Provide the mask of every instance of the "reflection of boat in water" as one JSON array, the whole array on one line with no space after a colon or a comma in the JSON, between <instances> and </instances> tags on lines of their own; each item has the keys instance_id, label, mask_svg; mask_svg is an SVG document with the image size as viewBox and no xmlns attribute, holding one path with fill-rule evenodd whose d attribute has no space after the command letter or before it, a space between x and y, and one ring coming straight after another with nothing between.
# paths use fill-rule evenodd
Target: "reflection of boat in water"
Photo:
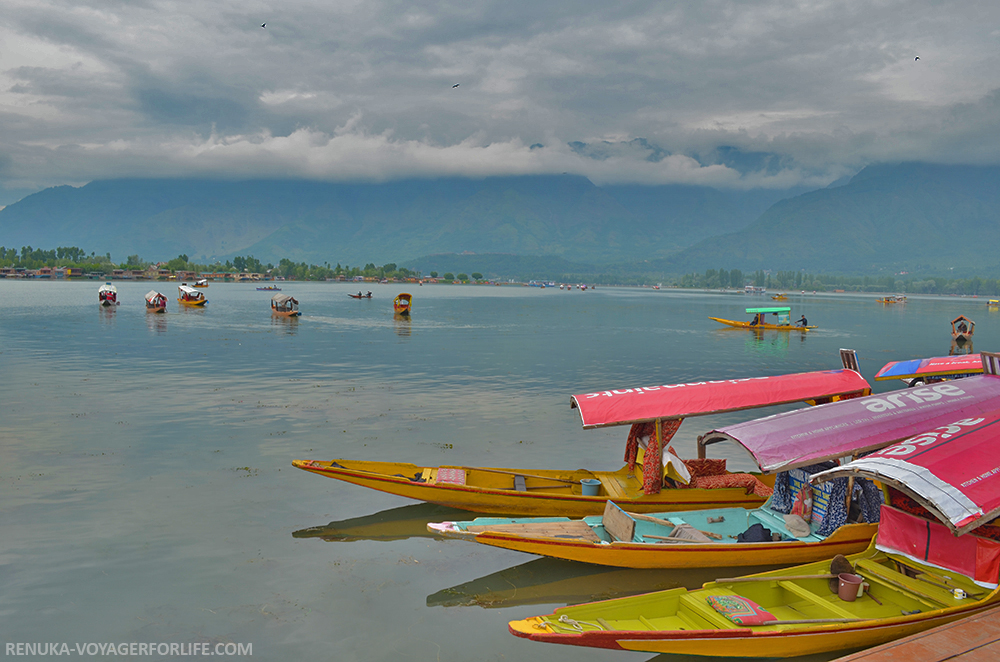
<instances>
[{"instance_id":1,"label":"reflection of boat in water","mask_svg":"<svg viewBox=\"0 0 1000 662\"><path fill-rule=\"evenodd\" d=\"M975 322L961 314L951 322L951 329L952 339L959 343L971 340L974 334Z\"/></svg>"},{"instance_id":2,"label":"reflection of boat in water","mask_svg":"<svg viewBox=\"0 0 1000 662\"><path fill-rule=\"evenodd\" d=\"M111 282L107 282L100 287L98 292L100 305L107 307L119 305L120 303L117 299L117 289Z\"/></svg>"},{"instance_id":3,"label":"reflection of boat in water","mask_svg":"<svg viewBox=\"0 0 1000 662\"><path fill-rule=\"evenodd\" d=\"M156 313L163 313L166 311L167 297L159 292L151 291L145 295L146 308L147 312Z\"/></svg>"},{"instance_id":4,"label":"reflection of boat in water","mask_svg":"<svg viewBox=\"0 0 1000 662\"><path fill-rule=\"evenodd\" d=\"M949 354L952 355L974 355L973 341L964 341L960 342L952 339Z\"/></svg>"},{"instance_id":5,"label":"reflection of boat in water","mask_svg":"<svg viewBox=\"0 0 1000 662\"><path fill-rule=\"evenodd\" d=\"M401 337L409 337L412 332L411 317L408 315L394 315L393 320L394 332Z\"/></svg>"},{"instance_id":6,"label":"reflection of boat in water","mask_svg":"<svg viewBox=\"0 0 1000 662\"><path fill-rule=\"evenodd\" d=\"M284 317L297 317L302 314L298 309L298 301L290 295L275 294L271 300L271 308L273 316Z\"/></svg>"},{"instance_id":7,"label":"reflection of boat in water","mask_svg":"<svg viewBox=\"0 0 1000 662\"><path fill-rule=\"evenodd\" d=\"M407 293L400 293L394 300L394 314L407 316L410 314L411 302L412 296Z\"/></svg>"},{"instance_id":8,"label":"reflection of boat in water","mask_svg":"<svg viewBox=\"0 0 1000 662\"><path fill-rule=\"evenodd\" d=\"M294 538L317 538L329 542L349 542L366 540L375 541L393 541L416 537L442 539L442 537L427 530L427 522L438 521L442 518L451 518L464 516L465 512L444 506L427 503L418 503L386 510L370 515L331 522L326 525L311 527L293 532Z\"/></svg>"},{"instance_id":9,"label":"reflection of boat in water","mask_svg":"<svg viewBox=\"0 0 1000 662\"><path fill-rule=\"evenodd\" d=\"M203 293L185 284L183 284L178 287L178 302L183 305L194 307L202 307L208 302Z\"/></svg>"},{"instance_id":10,"label":"reflection of boat in water","mask_svg":"<svg viewBox=\"0 0 1000 662\"><path fill-rule=\"evenodd\" d=\"M651 591L683 587L695 589L719 576L719 569L646 570L612 568L548 558L540 558L441 590L427 597L426 602L428 607L476 606L489 609L542 604L570 604L637 595Z\"/></svg>"},{"instance_id":11,"label":"reflection of boat in water","mask_svg":"<svg viewBox=\"0 0 1000 662\"><path fill-rule=\"evenodd\" d=\"M755 315L751 321L737 321L714 317L708 318L730 327L755 330L759 329L789 331L806 331L818 328L814 325L808 326L793 324L790 319L790 307L767 307L765 308L747 308L745 313ZM769 314L776 316L776 322L767 322L765 317Z\"/></svg>"},{"instance_id":12,"label":"reflection of boat in water","mask_svg":"<svg viewBox=\"0 0 1000 662\"><path fill-rule=\"evenodd\" d=\"M293 466L316 474L402 496L477 512L518 515L582 517L602 513L609 499L630 510L643 513L728 507L758 508L770 494L769 479L753 474L723 472L732 484L717 480L683 489L663 484L663 451L685 417L743 410L804 401L831 401L846 395L870 393L868 383L853 369L843 369L788 375L609 391L572 396L571 405L579 408L584 429L632 424L626 445L627 465L616 471L594 472L587 470L534 470L456 466L428 467L407 463L343 460L324 461L294 460ZM640 460L639 445L648 439L648 448Z\"/></svg>"},{"instance_id":13,"label":"reflection of boat in water","mask_svg":"<svg viewBox=\"0 0 1000 662\"><path fill-rule=\"evenodd\" d=\"M882 505L878 535L866 552L746 577L717 579L696 590L675 589L607 602L599 602L558 609L554 614L510 622L511 633L537 641L650 652L712 656L785 657L873 646L981 612L1000 603L1000 546L995 539L999 528L991 524L1000 511L1000 478L995 469L1000 442L992 427L1000 423L1000 410L972 406L955 415L960 419L942 427L930 426L913 438L812 477L814 483L839 477L862 477L882 483L888 489L890 505ZM998 355L984 355L988 374L965 379L960 385L997 381ZM956 385L943 384L932 388L958 390ZM828 583L839 574L840 585Z\"/></svg>"}]
</instances>

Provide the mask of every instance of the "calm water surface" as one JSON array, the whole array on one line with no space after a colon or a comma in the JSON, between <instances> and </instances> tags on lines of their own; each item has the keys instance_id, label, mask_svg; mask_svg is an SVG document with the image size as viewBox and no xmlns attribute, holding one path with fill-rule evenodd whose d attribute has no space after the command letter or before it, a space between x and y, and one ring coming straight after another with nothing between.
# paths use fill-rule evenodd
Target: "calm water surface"
<instances>
[{"instance_id":1,"label":"calm water surface","mask_svg":"<svg viewBox=\"0 0 1000 662\"><path fill-rule=\"evenodd\" d=\"M839 367L838 348L856 348L867 379L889 360L948 354L950 320L961 313L976 320L975 349L995 350L999 324L982 299L914 298L904 307L881 307L870 296L796 295L787 303L822 329L809 335L768 332L760 336L721 328L706 317L747 318L742 308L771 302L734 295L606 288L586 292L514 287L415 286L412 321L394 320L390 303L401 286L376 286L373 300L349 300L350 285L285 283L282 291L301 300L300 320L271 319L268 294L246 284L211 284L205 310L179 309L173 285L117 283L122 306L110 311L97 306L97 283L0 281L0 636L4 642L252 642L254 660L413 660L680 661L681 657L592 650L527 642L509 635L505 623L570 603L681 585L693 587L727 572L624 571L542 559L504 550L429 537L426 521L472 517L293 470L291 459L353 458L464 465L615 469L621 466L626 428L583 431L568 396L593 390ZM690 457L698 433L748 416L689 418L673 441ZM169 296L168 315L146 315L142 295L154 286ZM731 466L752 467L741 451L714 446L710 453L730 457Z\"/></svg>"}]
</instances>

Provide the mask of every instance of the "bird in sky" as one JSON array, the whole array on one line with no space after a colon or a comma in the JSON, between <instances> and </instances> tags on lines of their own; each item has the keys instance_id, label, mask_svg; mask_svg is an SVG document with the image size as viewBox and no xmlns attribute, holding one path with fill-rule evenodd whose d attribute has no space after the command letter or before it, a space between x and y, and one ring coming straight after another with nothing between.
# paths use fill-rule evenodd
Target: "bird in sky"
<instances>
[{"instance_id":1,"label":"bird in sky","mask_svg":"<svg viewBox=\"0 0 1000 662\"><path fill-rule=\"evenodd\" d=\"M918 61L920 59L919 56L916 56L914 61Z\"/></svg>"},{"instance_id":2,"label":"bird in sky","mask_svg":"<svg viewBox=\"0 0 1000 662\"><path fill-rule=\"evenodd\" d=\"M460 84L457 83L452 86L452 89L458 88Z\"/></svg>"},{"instance_id":3,"label":"bird in sky","mask_svg":"<svg viewBox=\"0 0 1000 662\"><path fill-rule=\"evenodd\" d=\"M266 28L266 23L262 23L261 26L261 28Z\"/></svg>"}]
</instances>

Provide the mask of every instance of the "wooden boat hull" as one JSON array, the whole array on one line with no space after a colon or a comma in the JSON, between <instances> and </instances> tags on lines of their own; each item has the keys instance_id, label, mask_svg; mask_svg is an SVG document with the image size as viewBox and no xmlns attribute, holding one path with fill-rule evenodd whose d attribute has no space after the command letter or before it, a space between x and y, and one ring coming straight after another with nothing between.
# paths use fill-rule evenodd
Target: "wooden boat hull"
<instances>
[{"instance_id":1,"label":"wooden boat hull","mask_svg":"<svg viewBox=\"0 0 1000 662\"><path fill-rule=\"evenodd\" d=\"M710 317L709 319L731 327L745 329L759 329L789 331L799 331L804 332L818 328L814 325L806 326L782 325L766 324L752 325L750 322L729 320L714 317Z\"/></svg>"},{"instance_id":2,"label":"wooden boat hull","mask_svg":"<svg viewBox=\"0 0 1000 662\"><path fill-rule=\"evenodd\" d=\"M157 306L155 307L151 306L147 306L146 309L147 313L166 313L166 306Z\"/></svg>"},{"instance_id":3,"label":"wooden boat hull","mask_svg":"<svg viewBox=\"0 0 1000 662\"><path fill-rule=\"evenodd\" d=\"M278 311L272 309L272 315L278 317L284 317L288 318L299 317L301 314L301 312L297 310L293 311Z\"/></svg>"},{"instance_id":4,"label":"wooden boat hull","mask_svg":"<svg viewBox=\"0 0 1000 662\"><path fill-rule=\"evenodd\" d=\"M199 307L203 306L207 303L207 299L203 299L195 301L186 300L178 298L177 300L179 304L192 307Z\"/></svg>"},{"instance_id":5,"label":"wooden boat hull","mask_svg":"<svg viewBox=\"0 0 1000 662\"><path fill-rule=\"evenodd\" d=\"M799 576L822 575L829 572L830 560L753 575L766 580L745 582L718 580L692 592L681 588L639 596L566 607L550 615L509 622L510 633L531 640L610 649L720 657L759 658L790 657L873 646L941 625L994 607L1000 599L1000 590L984 591L966 578L951 574L951 581L982 597L961 599L950 591L892 570L895 560L932 575L940 571L894 555L876 552L873 544L867 551L847 557L870 585L869 592L852 603L841 600L827 588L827 579L795 579ZM749 598L774 615L779 622L768 625L740 626L724 618L710 607L705 598L714 595L738 595Z\"/></svg>"},{"instance_id":6,"label":"wooden boat hull","mask_svg":"<svg viewBox=\"0 0 1000 662\"><path fill-rule=\"evenodd\" d=\"M673 569L688 568L733 567L800 564L830 558L837 554L849 555L866 549L877 530L877 524L847 524L824 540L811 542L795 541L748 543L738 543L729 535L716 543L659 544L652 542L611 542L574 538L571 530L560 531L558 525L552 527L552 536L520 534L509 531L486 530L476 533L444 529L428 524L429 529L448 538L456 538L507 549L549 557L617 567L650 569L655 568ZM696 528L704 530L714 528L697 523ZM740 532L746 528L745 524L739 527ZM568 523L581 521L562 520Z\"/></svg>"},{"instance_id":7,"label":"wooden boat hull","mask_svg":"<svg viewBox=\"0 0 1000 662\"><path fill-rule=\"evenodd\" d=\"M533 516L563 516L576 518L603 513L607 501L611 500L630 511L648 513L728 507L759 508L765 499L739 488L703 489L665 489L656 495L645 495L642 490L641 473L629 477L626 466L615 472L531 470L504 468L424 467L408 463L338 460L332 461L294 460L293 466L320 475L413 499L480 513ZM440 469L465 470L465 485L437 481ZM583 496L580 479L599 479L602 484L598 496ZM525 491L516 490L516 476L524 477ZM762 482L773 485L773 477L760 476Z\"/></svg>"}]
</instances>

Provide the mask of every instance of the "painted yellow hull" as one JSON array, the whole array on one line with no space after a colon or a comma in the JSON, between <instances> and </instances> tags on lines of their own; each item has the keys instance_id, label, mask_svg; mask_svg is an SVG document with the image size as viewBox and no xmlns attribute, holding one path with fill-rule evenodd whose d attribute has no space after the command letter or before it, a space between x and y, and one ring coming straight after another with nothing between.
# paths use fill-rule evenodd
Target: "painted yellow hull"
<instances>
[{"instance_id":1,"label":"painted yellow hull","mask_svg":"<svg viewBox=\"0 0 1000 662\"><path fill-rule=\"evenodd\" d=\"M193 307L198 307L203 306L207 303L206 299L195 301L190 301L181 299L177 299L178 303L182 305Z\"/></svg>"},{"instance_id":2,"label":"painted yellow hull","mask_svg":"<svg viewBox=\"0 0 1000 662\"><path fill-rule=\"evenodd\" d=\"M806 332L817 328L815 325L807 326L782 325L768 324L751 325L750 322L728 320L714 317L708 318L731 327L745 329L757 329Z\"/></svg>"},{"instance_id":3,"label":"painted yellow hull","mask_svg":"<svg viewBox=\"0 0 1000 662\"><path fill-rule=\"evenodd\" d=\"M951 591L894 571L893 559L934 576L935 568L924 568L912 560L876 552L873 542L867 551L847 557L871 585L870 592L852 602L843 601L829 591L826 579L801 577L830 572L830 560L753 575L774 580L745 582L718 580L692 592L682 588L562 608L549 615L509 622L510 633L536 641L621 650L718 657L763 658L791 657L873 646L913 634L995 607L1000 600L1000 590L985 591L960 575L950 574L951 580L979 598L956 598ZM711 595L738 595L749 598L774 615L778 622L770 625L740 626L717 614L705 600ZM878 574L891 580L878 581Z\"/></svg>"},{"instance_id":4,"label":"painted yellow hull","mask_svg":"<svg viewBox=\"0 0 1000 662\"><path fill-rule=\"evenodd\" d=\"M301 315L300 311L278 311L272 309L272 315L278 317L284 317L289 318L298 317Z\"/></svg>"},{"instance_id":5,"label":"painted yellow hull","mask_svg":"<svg viewBox=\"0 0 1000 662\"><path fill-rule=\"evenodd\" d=\"M335 461L294 460L293 466L317 474L404 497L475 512L504 515L581 517L601 514L609 499L630 511L646 513L731 507L758 508L765 500L740 488L704 489L665 489L655 496L642 493L641 474L629 477L626 466L615 472L532 470L504 468L466 468L466 485L436 481L439 467L422 467L408 463L352 461L339 459ZM598 496L583 496L580 479L601 479L602 485ZM514 478L524 475L525 491L516 490ZM762 483L773 484L773 477L761 476Z\"/></svg>"},{"instance_id":6,"label":"painted yellow hull","mask_svg":"<svg viewBox=\"0 0 1000 662\"><path fill-rule=\"evenodd\" d=\"M738 543L734 541L727 542L671 545L665 544L613 542L604 543L558 538L529 538L525 536L488 531L476 534L452 535L445 533L446 537L457 537L497 547L550 557L602 565L630 568L703 568L801 564L831 558L837 554L848 555L866 550L877 529L877 524L850 524L842 527L822 542Z\"/></svg>"}]
</instances>

